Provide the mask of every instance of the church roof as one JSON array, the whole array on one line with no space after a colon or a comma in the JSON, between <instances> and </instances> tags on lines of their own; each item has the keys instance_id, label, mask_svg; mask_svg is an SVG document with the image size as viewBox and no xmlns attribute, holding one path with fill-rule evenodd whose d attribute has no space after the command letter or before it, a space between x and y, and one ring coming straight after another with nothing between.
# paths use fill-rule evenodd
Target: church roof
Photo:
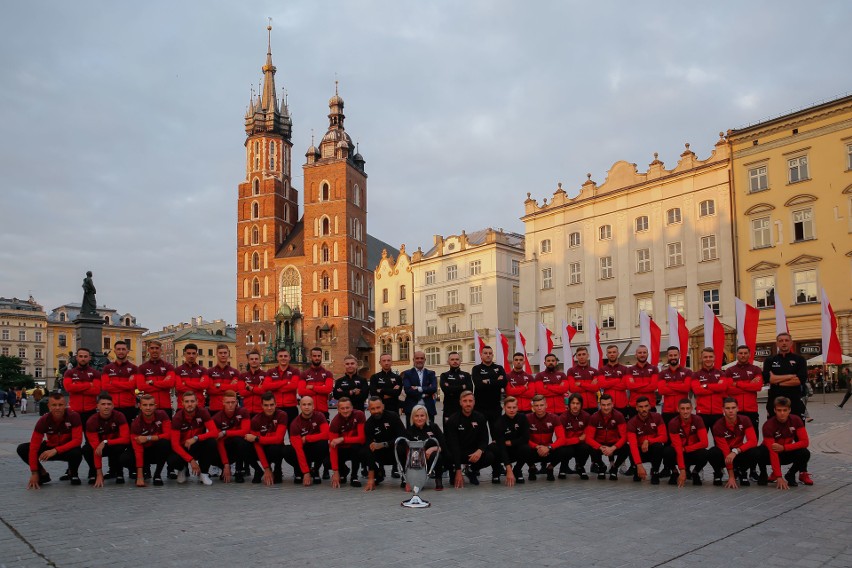
<instances>
[{"instance_id":1,"label":"church roof","mask_svg":"<svg viewBox=\"0 0 852 568\"><path fill-rule=\"evenodd\" d=\"M276 258L297 258L305 256L304 241L304 219L302 218L296 224L290 233L276 253ZM382 250L386 249L389 255L396 256L399 254L399 250L387 243L367 233L367 262L366 266L377 266L382 257Z\"/></svg>"},{"instance_id":2,"label":"church roof","mask_svg":"<svg viewBox=\"0 0 852 568\"><path fill-rule=\"evenodd\" d=\"M388 254L396 258L399 254L399 250L391 245L367 233L367 267L374 267L378 265L382 258L382 253L383 249L386 249Z\"/></svg>"}]
</instances>

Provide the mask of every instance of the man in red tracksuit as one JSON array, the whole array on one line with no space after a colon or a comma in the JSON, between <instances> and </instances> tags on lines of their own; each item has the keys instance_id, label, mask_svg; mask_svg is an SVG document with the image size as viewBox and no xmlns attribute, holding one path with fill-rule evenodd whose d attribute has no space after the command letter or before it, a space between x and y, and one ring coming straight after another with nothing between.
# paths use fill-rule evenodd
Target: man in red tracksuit
<instances>
[{"instance_id":1,"label":"man in red tracksuit","mask_svg":"<svg viewBox=\"0 0 852 568\"><path fill-rule=\"evenodd\" d=\"M132 452L125 452L122 457L123 467L136 472L136 487L146 487L145 478L150 475L150 465L155 465L153 480L153 486L163 486L162 470L171 451L171 420L165 412L156 408L156 399L153 395L147 394L140 398L140 413L130 426Z\"/></svg>"},{"instance_id":2,"label":"man in red tracksuit","mask_svg":"<svg viewBox=\"0 0 852 568\"><path fill-rule=\"evenodd\" d=\"M607 469L603 462L603 456L609 457L611 464L608 472L610 480L618 480L618 469L628 457L627 434L625 417L613 407L612 397L608 395L602 395L600 399L600 409L591 416L586 427L586 442L590 447L591 459L597 466L599 480L606 479Z\"/></svg>"},{"instance_id":3,"label":"man in red tracksuit","mask_svg":"<svg viewBox=\"0 0 852 568\"><path fill-rule=\"evenodd\" d=\"M197 363L198 351L197 345L189 343L184 346L183 351L184 363L175 369L176 381L176 392L180 394L190 391L195 392L198 402L199 407L205 407L205 392L208 387L210 381L205 368Z\"/></svg>"},{"instance_id":4,"label":"man in red tracksuit","mask_svg":"<svg viewBox=\"0 0 852 568\"><path fill-rule=\"evenodd\" d=\"M267 392L274 392L277 407L288 415L288 423L294 419L298 414L297 392L301 376L299 370L294 367L290 366L291 355L286 348L279 348L276 355L278 365L266 371L266 376L262 384Z\"/></svg>"},{"instance_id":5,"label":"man in red tracksuit","mask_svg":"<svg viewBox=\"0 0 852 568\"><path fill-rule=\"evenodd\" d=\"M679 414L678 409L679 401L684 398L688 398L691 391L691 384L692 372L687 368L680 366L680 352L678 347L670 346L667 350L667 366L659 373L658 390L663 397L662 408L662 416L667 426Z\"/></svg>"},{"instance_id":6,"label":"man in red tracksuit","mask_svg":"<svg viewBox=\"0 0 852 568\"><path fill-rule=\"evenodd\" d=\"M545 356L545 369L536 375L534 381L537 394L542 394L546 399L548 412L558 415L566 412L565 396L568 391L569 385L567 376L562 372L556 370L558 363L557 357L554 354L550 353Z\"/></svg>"},{"instance_id":7,"label":"man in red tracksuit","mask_svg":"<svg viewBox=\"0 0 852 568\"><path fill-rule=\"evenodd\" d=\"M148 359L137 368L136 387L142 394L153 394L157 401L157 408L166 412L171 418L174 414L171 397L171 392L176 384L174 368L171 364L161 359L161 342L152 340L148 344Z\"/></svg>"},{"instance_id":8,"label":"man in red tracksuit","mask_svg":"<svg viewBox=\"0 0 852 568\"><path fill-rule=\"evenodd\" d=\"M619 363L619 348L615 345L609 345L606 350L606 361L599 370L600 376L597 381L605 394L610 395L613 400L614 408L623 414L627 413L629 409L626 378L629 373L628 367Z\"/></svg>"},{"instance_id":9,"label":"man in red tracksuit","mask_svg":"<svg viewBox=\"0 0 852 568\"><path fill-rule=\"evenodd\" d=\"M712 347L705 347L702 352L702 367L694 373L691 382L691 388L695 396L696 414L701 417L708 432L712 427L722 416L723 399L727 396L728 382L721 370L715 368L715 354Z\"/></svg>"},{"instance_id":10,"label":"man in red tracksuit","mask_svg":"<svg viewBox=\"0 0 852 568\"><path fill-rule=\"evenodd\" d=\"M261 396L265 391L262 383L265 378L265 372L260 368L261 356L259 350L253 349L247 354L248 364L247 370L240 375L241 380L239 392L242 398L244 408L253 416L262 412Z\"/></svg>"},{"instance_id":11,"label":"man in red tracksuit","mask_svg":"<svg viewBox=\"0 0 852 568\"><path fill-rule=\"evenodd\" d=\"M749 346L741 345L737 347L736 357L737 361L735 365L726 369L725 376L728 380L728 395L736 399L740 414L747 416L751 420L755 433L759 432L759 415L757 397L757 393L763 389L763 376L762 369L750 363L751 352Z\"/></svg>"},{"instance_id":12,"label":"man in red tracksuit","mask_svg":"<svg viewBox=\"0 0 852 568\"><path fill-rule=\"evenodd\" d=\"M238 370L231 366L229 362L230 356L230 348L225 344L219 344L216 349L217 357L217 364L209 369L207 373L209 380L207 391L209 408L208 409L211 414L221 411L223 408L222 397L226 391L240 392L240 374Z\"/></svg>"},{"instance_id":13,"label":"man in red tracksuit","mask_svg":"<svg viewBox=\"0 0 852 568\"><path fill-rule=\"evenodd\" d=\"M130 424L138 413L136 394L136 382L137 366L128 360L128 348L125 341L120 340L113 343L113 351L116 360L103 367L101 378L102 389L112 395L116 410L122 413Z\"/></svg>"},{"instance_id":14,"label":"man in red tracksuit","mask_svg":"<svg viewBox=\"0 0 852 568\"><path fill-rule=\"evenodd\" d=\"M534 377L525 372L524 366L525 358L522 353L514 353L512 360L512 369L507 373L506 395L516 398L519 412L526 413L531 412L531 401L537 391Z\"/></svg>"},{"instance_id":15,"label":"man in red tracksuit","mask_svg":"<svg viewBox=\"0 0 852 568\"><path fill-rule=\"evenodd\" d=\"M350 486L355 487L362 487L358 477L358 472L362 462L366 459L366 443L365 428L366 418L363 411L353 408L352 402L347 397L343 397L338 400L338 412L329 427L329 444L332 475L332 487L339 488L342 481L345 485L347 476L351 472ZM351 471L344 463L351 461Z\"/></svg>"},{"instance_id":16,"label":"man in red tracksuit","mask_svg":"<svg viewBox=\"0 0 852 568\"><path fill-rule=\"evenodd\" d=\"M278 484L282 482L282 464L284 457L284 439L287 433L288 419L287 414L276 408L275 395L269 391L261 396L262 412L251 419L250 433L245 436L245 440L253 444L253 452L257 459L254 464L255 472L251 483L258 483L262 481L266 486L270 486L274 483ZM275 468L273 472L272 468L273 464Z\"/></svg>"},{"instance_id":17,"label":"man in red tracksuit","mask_svg":"<svg viewBox=\"0 0 852 568\"><path fill-rule=\"evenodd\" d=\"M636 350L635 355L637 359L637 363L629 367L625 383L630 393L628 413L624 418L629 419L636 415L636 402L640 396L646 396L651 402L651 411L656 412L656 393L658 381L658 369L654 366L647 362L649 353L647 346L639 345Z\"/></svg>"},{"instance_id":18,"label":"man in red tracksuit","mask_svg":"<svg viewBox=\"0 0 852 568\"><path fill-rule=\"evenodd\" d=\"M637 399L636 404L637 415L631 418L627 423L627 437L633 465L636 471L633 476L633 482L643 481L647 476L643 463L651 462L651 473L650 480L652 485L659 485L659 471L663 458L664 445L667 439L666 426L661 415L651 411L651 403L647 397L642 396Z\"/></svg>"},{"instance_id":19,"label":"man in red tracksuit","mask_svg":"<svg viewBox=\"0 0 852 568\"><path fill-rule=\"evenodd\" d=\"M559 417L547 411L547 401L544 395L538 394L532 398L532 406L533 412L526 417L529 424L529 446L534 452L529 463L529 481L535 481L537 476L535 466L539 463L546 464L546 477L548 481L555 481L554 469L556 465L563 463L566 452L563 447L565 440L564 428Z\"/></svg>"},{"instance_id":20,"label":"man in red tracksuit","mask_svg":"<svg viewBox=\"0 0 852 568\"><path fill-rule=\"evenodd\" d=\"M600 391L602 376L600 372L589 365L589 355L587 347L578 347L575 352L576 364L566 371L570 392L581 395L583 399L583 410L591 415L598 410L598 395Z\"/></svg>"},{"instance_id":21,"label":"man in red tracksuit","mask_svg":"<svg viewBox=\"0 0 852 568\"><path fill-rule=\"evenodd\" d=\"M97 397L102 390L101 373L95 368L90 366L91 356L91 350L81 347L76 350L76 366L66 370L63 379L63 387L69 394L69 409L78 413L83 424L96 412Z\"/></svg>"},{"instance_id":22,"label":"man in red tracksuit","mask_svg":"<svg viewBox=\"0 0 852 568\"><path fill-rule=\"evenodd\" d=\"M763 426L763 444L760 448L760 465L761 471L759 484L764 485L769 481L775 481L778 489L797 486L796 473L800 472L798 480L806 485L813 485L813 481L807 470L810 453L808 449L809 439L804 423L798 415L791 414L792 404L788 397L779 396L774 399L775 416L767 420ZM781 476L781 465L792 464L785 476ZM767 479L767 464L772 465L772 475Z\"/></svg>"},{"instance_id":23,"label":"man in red tracksuit","mask_svg":"<svg viewBox=\"0 0 852 568\"><path fill-rule=\"evenodd\" d=\"M213 414L212 419L218 431L217 440L217 447L219 459L215 464L223 469L221 479L226 483L231 482L231 464L235 465L234 482L239 483L244 483L244 476L251 453L251 443L245 439L251 430L250 417L245 408L238 406L237 395L234 391L227 391L220 396L223 409Z\"/></svg>"},{"instance_id":24,"label":"man in red tracksuit","mask_svg":"<svg viewBox=\"0 0 852 568\"><path fill-rule=\"evenodd\" d=\"M299 402L300 414L289 425L290 446L285 447L284 460L293 467L295 472L294 483L309 486L315 483L321 483L319 472L319 466L329 460L328 434L329 427L324 413L314 410L314 402L311 396L303 396Z\"/></svg>"},{"instance_id":25,"label":"man in red tracksuit","mask_svg":"<svg viewBox=\"0 0 852 568\"><path fill-rule=\"evenodd\" d=\"M569 397L568 410L560 416L565 433L565 439L563 447L564 452L560 468L559 479L565 479L568 473L577 473L582 480L589 480L588 475L585 470L585 465L590 453L590 448L586 441L586 430L590 417L588 413L582 410L582 397L577 394L573 394ZM569 471L569 462L572 457L575 461L575 467L574 471Z\"/></svg>"},{"instance_id":26,"label":"man in red tracksuit","mask_svg":"<svg viewBox=\"0 0 852 568\"><path fill-rule=\"evenodd\" d=\"M706 427L700 417L692 414L693 407L690 399L684 398L679 403L679 415L668 424L668 431L671 444L664 449L664 463L672 473L668 484L683 487L687 474L687 467L692 467L692 476L693 485L699 486L703 484L699 474L708 461L708 443Z\"/></svg>"},{"instance_id":27,"label":"man in red tracksuit","mask_svg":"<svg viewBox=\"0 0 852 568\"><path fill-rule=\"evenodd\" d=\"M726 487L735 489L741 486L749 486L748 473L749 469L754 468L758 460L757 436L748 417L738 413L737 401L732 397L726 397L723 402L724 417L715 423L712 428L715 446L709 450L709 460L714 470L714 485L721 485L721 470L727 468L728 476Z\"/></svg>"},{"instance_id":28,"label":"man in red tracksuit","mask_svg":"<svg viewBox=\"0 0 852 568\"><path fill-rule=\"evenodd\" d=\"M178 471L177 483L185 483L187 478L186 474L187 464L191 469L192 473L198 476L199 482L205 485L212 485L212 481L209 476L209 467L216 451L216 440L218 436L218 431L207 410L198 406L196 395L192 392L187 392L182 395L182 408L176 412L172 420L172 430L171 434L172 452L168 459L169 466Z\"/></svg>"},{"instance_id":29,"label":"man in red tracksuit","mask_svg":"<svg viewBox=\"0 0 852 568\"><path fill-rule=\"evenodd\" d=\"M49 395L48 405L49 413L39 418L35 426L30 442L20 444L17 448L17 453L22 460L29 465L31 474L28 483L28 489L39 489L41 485L50 482L51 478L41 462L50 461L64 461L68 463L68 473L71 485L81 485L78 475L78 469L83 457L81 449L83 430L79 414L67 408L64 396L58 392L54 392Z\"/></svg>"},{"instance_id":30,"label":"man in red tracksuit","mask_svg":"<svg viewBox=\"0 0 852 568\"><path fill-rule=\"evenodd\" d=\"M85 435L88 443L83 447L84 458L89 466L89 484L97 488L103 487L104 480L103 467L103 458L109 458L109 475L115 479L115 484L124 484L123 469L120 461L123 454L129 450L130 440L130 429L125 417L122 413L115 411L112 397L107 393L103 393L98 396L97 413L90 417L85 426Z\"/></svg>"},{"instance_id":31,"label":"man in red tracksuit","mask_svg":"<svg viewBox=\"0 0 852 568\"><path fill-rule=\"evenodd\" d=\"M310 354L310 365L303 373L300 379L298 389L298 395L301 397L308 396L312 397L315 410L324 414L327 420L329 416L328 396L332 392L334 379L332 373L322 366L322 349L316 347L311 349Z\"/></svg>"}]
</instances>

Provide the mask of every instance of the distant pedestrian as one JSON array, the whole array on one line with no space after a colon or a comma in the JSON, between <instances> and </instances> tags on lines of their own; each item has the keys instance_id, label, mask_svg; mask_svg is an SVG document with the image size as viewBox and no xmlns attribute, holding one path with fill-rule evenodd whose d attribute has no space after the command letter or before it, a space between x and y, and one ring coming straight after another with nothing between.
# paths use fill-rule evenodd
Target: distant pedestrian
<instances>
[{"instance_id":1,"label":"distant pedestrian","mask_svg":"<svg viewBox=\"0 0 852 568\"><path fill-rule=\"evenodd\" d=\"M13 413L15 417L17 417L17 413L15 409L15 406L17 402L17 397L14 389L11 386L6 393L6 401L9 408L6 416L11 417Z\"/></svg>"},{"instance_id":2,"label":"distant pedestrian","mask_svg":"<svg viewBox=\"0 0 852 568\"><path fill-rule=\"evenodd\" d=\"M26 389L22 389L21 391L20 400L20 407L23 415L27 413L27 408L28 398L27 394Z\"/></svg>"},{"instance_id":3,"label":"distant pedestrian","mask_svg":"<svg viewBox=\"0 0 852 568\"><path fill-rule=\"evenodd\" d=\"M852 395L852 376L848 367L843 372L843 376L846 383L846 392L842 401L837 407L842 408Z\"/></svg>"},{"instance_id":4,"label":"distant pedestrian","mask_svg":"<svg viewBox=\"0 0 852 568\"><path fill-rule=\"evenodd\" d=\"M0 388L0 417L4 417L4 413L3 411L6 400L6 391L2 390L2 388Z\"/></svg>"}]
</instances>

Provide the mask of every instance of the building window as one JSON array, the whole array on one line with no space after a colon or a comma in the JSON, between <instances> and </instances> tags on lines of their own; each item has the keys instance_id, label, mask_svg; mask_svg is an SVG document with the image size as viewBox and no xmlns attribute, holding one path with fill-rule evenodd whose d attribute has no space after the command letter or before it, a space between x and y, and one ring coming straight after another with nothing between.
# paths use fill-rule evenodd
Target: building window
<instances>
[{"instance_id":1,"label":"building window","mask_svg":"<svg viewBox=\"0 0 852 568\"><path fill-rule=\"evenodd\" d=\"M256 226L252 228L252 236L251 240L253 246L259 244L259 230Z\"/></svg>"},{"instance_id":2,"label":"building window","mask_svg":"<svg viewBox=\"0 0 852 568\"><path fill-rule=\"evenodd\" d=\"M817 281L815 269L811 269L794 272L795 303L800 304L817 302Z\"/></svg>"},{"instance_id":3,"label":"building window","mask_svg":"<svg viewBox=\"0 0 852 568\"><path fill-rule=\"evenodd\" d=\"M517 306L518 304L519 306L519 297L520 295L518 286L513 286L512 291L513 305Z\"/></svg>"},{"instance_id":4,"label":"building window","mask_svg":"<svg viewBox=\"0 0 852 568\"><path fill-rule=\"evenodd\" d=\"M43 354L43 350L40 348L35 348L34 351L34 358L37 360L42 359ZM104 338L108 340L110 338ZM105 348L108 349L108 347Z\"/></svg>"},{"instance_id":5,"label":"building window","mask_svg":"<svg viewBox=\"0 0 852 568\"><path fill-rule=\"evenodd\" d=\"M584 320L583 311L581 306L572 306L568 308L568 323L573 327L579 332L582 332L584 327Z\"/></svg>"},{"instance_id":6,"label":"building window","mask_svg":"<svg viewBox=\"0 0 852 568\"><path fill-rule=\"evenodd\" d=\"M385 287L382 292L382 295L383 303L388 303L389 299L389 290Z\"/></svg>"},{"instance_id":7,"label":"building window","mask_svg":"<svg viewBox=\"0 0 852 568\"><path fill-rule=\"evenodd\" d=\"M458 270L457 265L452 265L447 267L446 271L447 279L448 281L456 279L458 275Z\"/></svg>"},{"instance_id":8,"label":"building window","mask_svg":"<svg viewBox=\"0 0 852 568\"><path fill-rule=\"evenodd\" d=\"M58 337L58 346L64 348L68 346L67 343L67 338L66 334L59 334ZM7 337L8 330L4 330L4 335L3 339L8 339L8 335Z\"/></svg>"},{"instance_id":9,"label":"building window","mask_svg":"<svg viewBox=\"0 0 852 568\"><path fill-rule=\"evenodd\" d=\"M434 270L429 270L425 272L425 283L426 285L430 285L435 283L435 278L436 274Z\"/></svg>"},{"instance_id":10,"label":"building window","mask_svg":"<svg viewBox=\"0 0 852 568\"><path fill-rule=\"evenodd\" d=\"M354 204L357 206L361 206L361 192L360 187L356 183L353 188L353 196Z\"/></svg>"},{"instance_id":11,"label":"building window","mask_svg":"<svg viewBox=\"0 0 852 568\"><path fill-rule=\"evenodd\" d=\"M330 187L328 183L323 183L321 187L320 196L320 201L328 201L330 198Z\"/></svg>"},{"instance_id":12,"label":"building window","mask_svg":"<svg viewBox=\"0 0 852 568\"><path fill-rule=\"evenodd\" d=\"M756 277L754 280L754 290L755 304L757 308L769 308L775 306L774 294L775 288L775 276L773 275L768 276Z\"/></svg>"},{"instance_id":13,"label":"building window","mask_svg":"<svg viewBox=\"0 0 852 568\"><path fill-rule=\"evenodd\" d=\"M700 202L699 207L699 217L703 217L715 215L715 200L705 200Z\"/></svg>"},{"instance_id":14,"label":"building window","mask_svg":"<svg viewBox=\"0 0 852 568\"><path fill-rule=\"evenodd\" d=\"M252 193L255 197L256 196L260 194L259 183L259 179L255 178L252 183Z\"/></svg>"},{"instance_id":15,"label":"building window","mask_svg":"<svg viewBox=\"0 0 852 568\"><path fill-rule=\"evenodd\" d=\"M574 262L569 264L569 284L578 284L582 283L582 279L581 262Z\"/></svg>"},{"instance_id":16,"label":"building window","mask_svg":"<svg viewBox=\"0 0 852 568\"><path fill-rule=\"evenodd\" d=\"M261 270L260 269L259 254L255 251L252 255L252 270L255 271Z\"/></svg>"},{"instance_id":17,"label":"building window","mask_svg":"<svg viewBox=\"0 0 852 568\"><path fill-rule=\"evenodd\" d=\"M852 144L848 144L850 145L847 145L847 170L852 170Z\"/></svg>"},{"instance_id":18,"label":"building window","mask_svg":"<svg viewBox=\"0 0 852 568\"><path fill-rule=\"evenodd\" d=\"M270 140L269 147L269 169L274 171L275 167L275 160L276 156L275 151L275 142Z\"/></svg>"},{"instance_id":19,"label":"building window","mask_svg":"<svg viewBox=\"0 0 852 568\"><path fill-rule=\"evenodd\" d=\"M321 262L324 263L329 263L330 261L330 249L327 244L323 244L321 250Z\"/></svg>"},{"instance_id":20,"label":"building window","mask_svg":"<svg viewBox=\"0 0 852 568\"><path fill-rule=\"evenodd\" d=\"M545 239L541 241L540 246L540 251L543 255L544 254L550 253L552 249L551 244L551 240L549 239Z\"/></svg>"},{"instance_id":21,"label":"building window","mask_svg":"<svg viewBox=\"0 0 852 568\"><path fill-rule=\"evenodd\" d=\"M613 277L612 256L600 257L600 279L608 279Z\"/></svg>"},{"instance_id":22,"label":"building window","mask_svg":"<svg viewBox=\"0 0 852 568\"><path fill-rule=\"evenodd\" d=\"M771 225L769 216L762 218L751 220L753 248L756 249L764 248L772 246L771 233Z\"/></svg>"},{"instance_id":23,"label":"building window","mask_svg":"<svg viewBox=\"0 0 852 568\"><path fill-rule=\"evenodd\" d=\"M25 330L19 330L19 341L26 341L27 339L27 335Z\"/></svg>"},{"instance_id":24,"label":"building window","mask_svg":"<svg viewBox=\"0 0 852 568\"><path fill-rule=\"evenodd\" d=\"M388 355L392 357L392 342L391 338L383 338L381 341L380 355Z\"/></svg>"},{"instance_id":25,"label":"building window","mask_svg":"<svg viewBox=\"0 0 852 568\"><path fill-rule=\"evenodd\" d=\"M476 260L469 263L469 275L472 276L481 274L481 260Z\"/></svg>"},{"instance_id":26,"label":"building window","mask_svg":"<svg viewBox=\"0 0 852 568\"><path fill-rule=\"evenodd\" d=\"M259 214L259 203L257 202L253 202L251 206L251 218L254 219L258 219L260 215Z\"/></svg>"},{"instance_id":27,"label":"building window","mask_svg":"<svg viewBox=\"0 0 852 568\"><path fill-rule=\"evenodd\" d=\"M702 296L703 302L709 306L712 310L715 315L720 315L720 300L719 289L707 289L702 291Z\"/></svg>"},{"instance_id":28,"label":"building window","mask_svg":"<svg viewBox=\"0 0 852 568\"><path fill-rule=\"evenodd\" d=\"M33 339L37 342L42 342L43 340L43 333L40 331L36 331L35 334L35 339Z\"/></svg>"},{"instance_id":29,"label":"building window","mask_svg":"<svg viewBox=\"0 0 852 568\"><path fill-rule=\"evenodd\" d=\"M133 347L132 346L132 340L129 338L124 338L124 340L127 346L128 351L132 351Z\"/></svg>"},{"instance_id":30,"label":"building window","mask_svg":"<svg viewBox=\"0 0 852 568\"><path fill-rule=\"evenodd\" d=\"M253 321L255 322L259 322L261 315L260 317L261 312L259 307L255 307L253 310Z\"/></svg>"},{"instance_id":31,"label":"building window","mask_svg":"<svg viewBox=\"0 0 852 568\"><path fill-rule=\"evenodd\" d=\"M409 354L409 338L405 337L399 340L399 360L405 361L409 360L410 355Z\"/></svg>"},{"instance_id":32,"label":"building window","mask_svg":"<svg viewBox=\"0 0 852 568\"><path fill-rule=\"evenodd\" d=\"M682 223L682 216L680 208L673 208L668 210L667 209L666 217L667 221L667 225Z\"/></svg>"},{"instance_id":33,"label":"building window","mask_svg":"<svg viewBox=\"0 0 852 568\"><path fill-rule=\"evenodd\" d=\"M599 236L600 240L608 240L612 238L612 229L611 225L602 225L599 229Z\"/></svg>"},{"instance_id":34,"label":"building window","mask_svg":"<svg viewBox=\"0 0 852 568\"><path fill-rule=\"evenodd\" d=\"M400 309L399 312L399 325L407 325L407 309Z\"/></svg>"},{"instance_id":35,"label":"building window","mask_svg":"<svg viewBox=\"0 0 852 568\"><path fill-rule=\"evenodd\" d=\"M259 297L260 295L260 282L258 278L254 278L252 281L252 296L255 297Z\"/></svg>"},{"instance_id":36,"label":"building window","mask_svg":"<svg viewBox=\"0 0 852 568\"><path fill-rule=\"evenodd\" d=\"M616 327L615 312L615 306L613 302L600 303L600 311L601 329L612 329Z\"/></svg>"},{"instance_id":37,"label":"building window","mask_svg":"<svg viewBox=\"0 0 852 568\"><path fill-rule=\"evenodd\" d=\"M470 330L478 330L483 328L483 314L480 312L476 313L470 313Z\"/></svg>"},{"instance_id":38,"label":"building window","mask_svg":"<svg viewBox=\"0 0 852 568\"><path fill-rule=\"evenodd\" d=\"M700 238L701 257L703 261L717 260L716 235L707 235Z\"/></svg>"},{"instance_id":39,"label":"building window","mask_svg":"<svg viewBox=\"0 0 852 568\"><path fill-rule=\"evenodd\" d=\"M788 160L788 165L789 183L793 183L809 179L807 156L802 156Z\"/></svg>"},{"instance_id":40,"label":"building window","mask_svg":"<svg viewBox=\"0 0 852 568\"><path fill-rule=\"evenodd\" d=\"M682 243L680 242L667 243L667 267L674 267L683 265Z\"/></svg>"},{"instance_id":41,"label":"building window","mask_svg":"<svg viewBox=\"0 0 852 568\"><path fill-rule=\"evenodd\" d=\"M103 337L103 350L105 351L111 349L111 338L109 337Z\"/></svg>"},{"instance_id":42,"label":"building window","mask_svg":"<svg viewBox=\"0 0 852 568\"><path fill-rule=\"evenodd\" d=\"M447 333L455 333L459 331L459 319L456 315L452 317L448 317L446 322L447 326Z\"/></svg>"},{"instance_id":43,"label":"building window","mask_svg":"<svg viewBox=\"0 0 852 568\"><path fill-rule=\"evenodd\" d=\"M321 221L321 235L326 236L331 235L331 230L330 219L327 217L323 217Z\"/></svg>"},{"instance_id":44,"label":"building window","mask_svg":"<svg viewBox=\"0 0 852 568\"><path fill-rule=\"evenodd\" d=\"M10 332L8 329L4 329L0 335L1 338L2 336L2 340L10 340ZM59 337L64 337L64 335Z\"/></svg>"},{"instance_id":45,"label":"building window","mask_svg":"<svg viewBox=\"0 0 852 568\"><path fill-rule=\"evenodd\" d=\"M814 231L813 214L812 209L809 208L793 212L794 242L814 239Z\"/></svg>"},{"instance_id":46,"label":"building window","mask_svg":"<svg viewBox=\"0 0 852 568\"><path fill-rule=\"evenodd\" d=\"M542 280L541 289L552 289L552 268L545 268L541 272L542 276Z\"/></svg>"},{"instance_id":47,"label":"building window","mask_svg":"<svg viewBox=\"0 0 852 568\"><path fill-rule=\"evenodd\" d=\"M34 377L37 378L42 378L43 376L43 368L41 367L35 367L34 371L35 371Z\"/></svg>"},{"instance_id":48,"label":"building window","mask_svg":"<svg viewBox=\"0 0 852 568\"><path fill-rule=\"evenodd\" d=\"M767 166L761 166L755 168L749 169L749 185L751 193L763 191L768 189L768 185Z\"/></svg>"},{"instance_id":49,"label":"building window","mask_svg":"<svg viewBox=\"0 0 852 568\"><path fill-rule=\"evenodd\" d=\"M649 227L649 220L648 216L640 216L635 219L635 230L637 233L647 231Z\"/></svg>"},{"instance_id":50,"label":"building window","mask_svg":"<svg viewBox=\"0 0 852 568\"><path fill-rule=\"evenodd\" d=\"M405 285L401 285L399 289L399 299L401 300L405 300L406 298L406 287Z\"/></svg>"},{"instance_id":51,"label":"building window","mask_svg":"<svg viewBox=\"0 0 852 568\"><path fill-rule=\"evenodd\" d=\"M425 303L427 312L431 312L436 310L436 294L430 294L425 296Z\"/></svg>"},{"instance_id":52,"label":"building window","mask_svg":"<svg viewBox=\"0 0 852 568\"><path fill-rule=\"evenodd\" d=\"M685 294L681 292L668 293L668 305L676 309L680 314L684 314L685 310Z\"/></svg>"},{"instance_id":53,"label":"building window","mask_svg":"<svg viewBox=\"0 0 852 568\"><path fill-rule=\"evenodd\" d=\"M650 249L639 249L636 251L637 265L637 272L642 273L651 271L651 264Z\"/></svg>"},{"instance_id":54,"label":"building window","mask_svg":"<svg viewBox=\"0 0 852 568\"><path fill-rule=\"evenodd\" d=\"M329 291L330 289L330 280L331 280L327 272L323 272L321 278L321 287L322 291Z\"/></svg>"},{"instance_id":55,"label":"building window","mask_svg":"<svg viewBox=\"0 0 852 568\"><path fill-rule=\"evenodd\" d=\"M512 260L511 263L511 272L512 276L519 276L519 266L520 262L517 260Z\"/></svg>"},{"instance_id":56,"label":"building window","mask_svg":"<svg viewBox=\"0 0 852 568\"><path fill-rule=\"evenodd\" d=\"M426 335L437 335L437 320L427 320L426 325Z\"/></svg>"},{"instance_id":57,"label":"building window","mask_svg":"<svg viewBox=\"0 0 852 568\"><path fill-rule=\"evenodd\" d=\"M470 295L470 305L478 305L482 304L482 286L480 285L478 286L472 286L469 291Z\"/></svg>"},{"instance_id":58,"label":"building window","mask_svg":"<svg viewBox=\"0 0 852 568\"><path fill-rule=\"evenodd\" d=\"M441 364L440 357L440 349L437 347L428 347L424 350L426 357L426 366L435 366Z\"/></svg>"},{"instance_id":59,"label":"building window","mask_svg":"<svg viewBox=\"0 0 852 568\"><path fill-rule=\"evenodd\" d=\"M67 320L67 316L65 312L61 312L59 315L59 321L62 322L66 322Z\"/></svg>"},{"instance_id":60,"label":"building window","mask_svg":"<svg viewBox=\"0 0 852 568\"><path fill-rule=\"evenodd\" d=\"M452 290L447 290L446 295L447 305L454 305L458 303L458 290L454 289Z\"/></svg>"},{"instance_id":61,"label":"building window","mask_svg":"<svg viewBox=\"0 0 852 568\"><path fill-rule=\"evenodd\" d=\"M331 361L330 352L329 350L323 350L323 361L324 363L328 363Z\"/></svg>"},{"instance_id":62,"label":"building window","mask_svg":"<svg viewBox=\"0 0 852 568\"><path fill-rule=\"evenodd\" d=\"M26 348L20 347L18 350L18 357L21 359L25 359L27 358L26 353Z\"/></svg>"},{"instance_id":63,"label":"building window","mask_svg":"<svg viewBox=\"0 0 852 568\"><path fill-rule=\"evenodd\" d=\"M387 311L383 312L382 313L382 327L390 327L390 323L389 312Z\"/></svg>"},{"instance_id":64,"label":"building window","mask_svg":"<svg viewBox=\"0 0 852 568\"><path fill-rule=\"evenodd\" d=\"M5 356L3 357L8 357L10 352L8 346L2 346L4 347L0 348L0 355Z\"/></svg>"},{"instance_id":65,"label":"building window","mask_svg":"<svg viewBox=\"0 0 852 568\"><path fill-rule=\"evenodd\" d=\"M581 245L581 236L580 232L573 232L569 234L569 247L577 247Z\"/></svg>"},{"instance_id":66,"label":"building window","mask_svg":"<svg viewBox=\"0 0 852 568\"><path fill-rule=\"evenodd\" d=\"M464 361L463 353L464 355L464 349L463 345L459 344L451 344L446 347L445 350L448 359L450 353L454 352L458 353L461 361Z\"/></svg>"},{"instance_id":67,"label":"building window","mask_svg":"<svg viewBox=\"0 0 852 568\"><path fill-rule=\"evenodd\" d=\"M639 321L638 316L642 311L647 313L653 319L653 297L641 297L637 298L637 325Z\"/></svg>"}]
</instances>

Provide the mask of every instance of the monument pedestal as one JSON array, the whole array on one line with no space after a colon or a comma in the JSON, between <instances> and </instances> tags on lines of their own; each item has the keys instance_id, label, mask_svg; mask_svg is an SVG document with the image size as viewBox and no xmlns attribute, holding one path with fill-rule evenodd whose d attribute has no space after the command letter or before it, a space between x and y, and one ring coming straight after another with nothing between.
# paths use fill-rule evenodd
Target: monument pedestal
<instances>
[{"instance_id":1,"label":"monument pedestal","mask_svg":"<svg viewBox=\"0 0 852 568\"><path fill-rule=\"evenodd\" d=\"M76 345L78 348L83 347L89 349L93 354L100 353L103 347L102 334L102 329L105 322L99 316L79 315L73 322L76 329Z\"/></svg>"}]
</instances>

